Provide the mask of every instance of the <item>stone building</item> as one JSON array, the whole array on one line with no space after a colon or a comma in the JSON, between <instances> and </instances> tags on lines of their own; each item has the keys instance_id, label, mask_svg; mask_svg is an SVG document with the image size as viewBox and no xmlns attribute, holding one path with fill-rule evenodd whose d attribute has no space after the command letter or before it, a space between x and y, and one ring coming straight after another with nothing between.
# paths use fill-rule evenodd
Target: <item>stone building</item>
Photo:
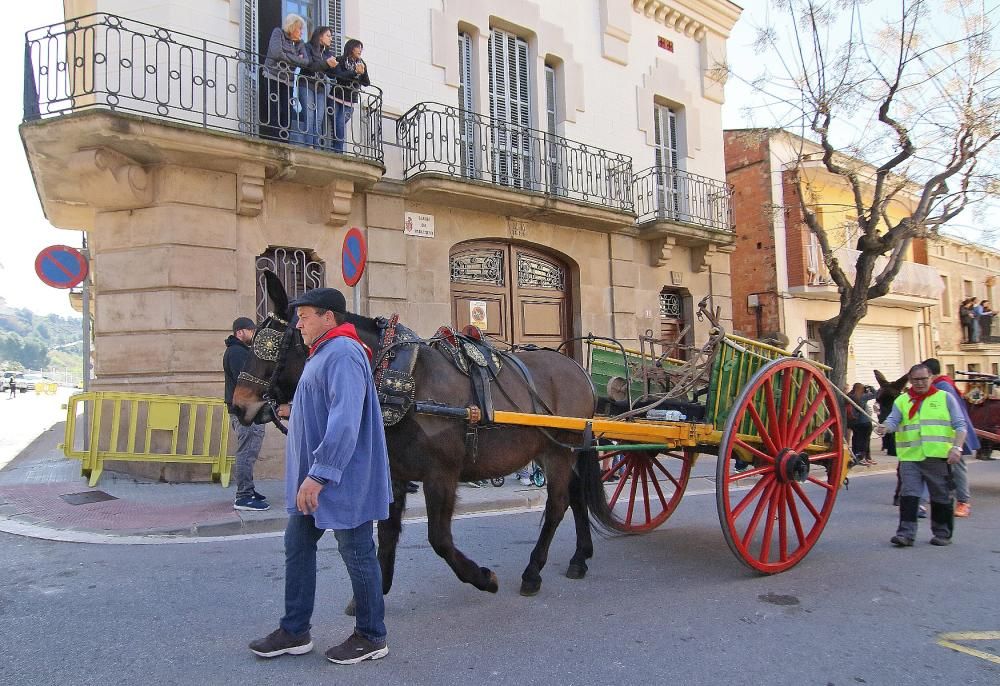
<instances>
[{"instance_id":1,"label":"stone building","mask_svg":"<svg viewBox=\"0 0 1000 686\"><path fill-rule=\"evenodd\" d=\"M946 372L958 380L962 380L962 374L955 375L956 371L977 372L1000 375L1000 322L992 323L992 336L983 336L978 343L964 343L958 311L960 302L970 296L991 301L995 310L996 297L1000 295L1000 251L942 235L929 242L928 264L938 270L944 285L939 302L932 309L933 347Z\"/></svg>"},{"instance_id":2,"label":"stone building","mask_svg":"<svg viewBox=\"0 0 1000 686\"><path fill-rule=\"evenodd\" d=\"M804 194L822 226L849 278L857 258L857 231L853 200L844 181L824 170L818 146L782 130L753 129L724 131L727 178L734 187L734 212L737 229L736 250L732 256L733 326L749 337L761 337L777 331L786 335L793 347L802 340L811 358L823 359L818 325L839 312L838 288L830 279L818 242L801 216L800 199ZM877 368L890 378L897 378L911 365L925 358L931 349L931 317L943 288L937 269L929 265L925 242L921 240L910 245L904 264L886 296L870 301L867 314L853 333L849 350L847 381L875 384L873 372ZM893 221L904 214L906 198L891 202L887 213ZM802 156L805 160L797 171L794 164Z\"/></svg>"},{"instance_id":3,"label":"stone building","mask_svg":"<svg viewBox=\"0 0 1000 686\"><path fill-rule=\"evenodd\" d=\"M723 87L714 66L725 58L726 39L741 10L729 0L548 0L410 0L230 0L135 3L122 0L65 0L66 23L28 32L25 122L20 131L46 217L57 227L87 232L92 258L96 389L133 389L192 395L220 395L222 342L235 315L267 312L260 284L261 269L275 269L292 294L320 285L341 287L341 244L348 228L358 226L368 241L368 267L358 287L362 314L395 313L425 336L442 324L466 325L475 311L487 332L504 342L548 344L591 332L633 342L646 330L673 336L691 322L690 342L704 340L707 324L693 320L694 303L710 294L727 325L731 319L730 258L733 242L730 187L725 183L721 123ZM266 138L268 104L258 54L289 11L333 28L337 46L347 37L360 37L373 86L364 90L350 124L343 154Z\"/></svg>"}]
</instances>

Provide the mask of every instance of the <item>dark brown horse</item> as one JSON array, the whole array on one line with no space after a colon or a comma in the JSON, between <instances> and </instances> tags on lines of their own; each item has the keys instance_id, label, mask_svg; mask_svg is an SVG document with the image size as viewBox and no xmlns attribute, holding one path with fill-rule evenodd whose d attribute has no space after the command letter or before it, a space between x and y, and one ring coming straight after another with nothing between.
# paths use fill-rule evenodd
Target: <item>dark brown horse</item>
<instances>
[{"instance_id":1,"label":"dark brown horse","mask_svg":"<svg viewBox=\"0 0 1000 686\"><path fill-rule=\"evenodd\" d=\"M593 549L588 510L602 526L615 527L604 495L598 463L591 452L574 453L572 445L580 441L579 435L512 426L488 426L478 429L478 449L470 452L466 438L467 423L463 420L417 413L412 408L399 423L386 429L394 499L388 519L378 524L378 556L383 575L383 593L389 592L393 578L395 554L406 498L405 481L422 481L428 517L428 538L433 550L449 564L459 579L487 592L498 591L496 573L473 562L454 546L451 528L458 483L498 477L512 473L534 459L543 465L547 482L547 499L540 534L522 578L520 593L531 596L538 592L551 540L568 506L572 508L578 541L567 571L569 578L584 578ZM298 331L294 329L285 291L276 277L266 273L268 292L275 309L256 332L252 353L234 395L234 406L242 423L272 421L273 406L291 398L305 362L306 350ZM551 350L539 349L519 352L517 357L529 371L537 396L533 399L524 375L509 358L492 383L494 409L530 412L536 403L558 415L592 418L597 398L588 375L575 360ZM475 404L470 380L438 348L421 343L413 372L417 401L434 401L461 408ZM371 350L380 351L381 330L377 321L350 313L347 318ZM271 350L257 345L258 339L273 343Z\"/></svg>"}]
</instances>

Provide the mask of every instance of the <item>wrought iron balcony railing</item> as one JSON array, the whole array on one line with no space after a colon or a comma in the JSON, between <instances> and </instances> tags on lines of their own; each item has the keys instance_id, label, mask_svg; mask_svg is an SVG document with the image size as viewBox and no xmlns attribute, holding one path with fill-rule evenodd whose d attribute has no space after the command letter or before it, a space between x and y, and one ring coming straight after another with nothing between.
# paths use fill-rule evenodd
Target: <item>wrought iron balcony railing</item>
<instances>
[{"instance_id":1,"label":"wrought iron balcony railing","mask_svg":"<svg viewBox=\"0 0 1000 686\"><path fill-rule=\"evenodd\" d=\"M92 108L128 112L252 137L301 144L380 162L383 158L381 126L382 92L376 87L366 87L354 93L325 78L306 77L288 68L264 74L263 56L176 31L109 14L97 13L28 31L25 44L24 120L29 121ZM348 103L355 99L353 115L342 129L334 126L336 97Z\"/></svg>"},{"instance_id":2,"label":"wrought iron balcony railing","mask_svg":"<svg viewBox=\"0 0 1000 686\"><path fill-rule=\"evenodd\" d=\"M672 221L731 233L735 228L732 204L733 187L726 182L667 167L651 167L636 174L633 184L636 203L637 224L658 221Z\"/></svg>"},{"instance_id":3,"label":"wrought iron balcony railing","mask_svg":"<svg viewBox=\"0 0 1000 686\"><path fill-rule=\"evenodd\" d=\"M401 116L397 124L397 139L402 149L404 178L410 178L426 173L435 173L569 199L629 213L633 212L632 187L632 160L630 156L581 143L534 129L520 126L452 106L423 101Z\"/></svg>"}]
</instances>

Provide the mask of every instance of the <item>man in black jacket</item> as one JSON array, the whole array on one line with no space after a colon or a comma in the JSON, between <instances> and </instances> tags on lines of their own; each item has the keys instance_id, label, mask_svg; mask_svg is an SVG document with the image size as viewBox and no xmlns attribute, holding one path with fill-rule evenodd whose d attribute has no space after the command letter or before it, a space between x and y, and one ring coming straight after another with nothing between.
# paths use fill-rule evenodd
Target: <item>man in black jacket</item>
<instances>
[{"instance_id":1,"label":"man in black jacket","mask_svg":"<svg viewBox=\"0 0 1000 686\"><path fill-rule=\"evenodd\" d=\"M237 446L234 470L237 491L234 501L234 509L248 511L265 511L271 507L264 496L255 491L253 476L253 467L259 455L265 432L264 426L256 424L245 426L233 415L232 401L237 380L250 354L249 346L253 338L256 327L254 321L246 317L239 317L233 323L233 334L226 339L226 349L223 359L223 366L225 378L225 401L230 410L231 427L237 438Z\"/></svg>"}]
</instances>

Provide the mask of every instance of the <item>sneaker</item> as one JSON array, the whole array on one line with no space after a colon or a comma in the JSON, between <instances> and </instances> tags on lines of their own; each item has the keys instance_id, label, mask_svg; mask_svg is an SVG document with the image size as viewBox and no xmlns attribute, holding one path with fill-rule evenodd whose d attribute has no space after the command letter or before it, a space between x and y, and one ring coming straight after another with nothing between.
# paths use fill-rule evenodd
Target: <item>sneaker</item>
<instances>
[{"instance_id":1,"label":"sneaker","mask_svg":"<svg viewBox=\"0 0 1000 686\"><path fill-rule=\"evenodd\" d=\"M314 648L308 631L298 636L288 633L281 627L264 638L249 643L249 650L260 657L269 658L276 657L284 654L301 655L309 652Z\"/></svg>"},{"instance_id":2,"label":"sneaker","mask_svg":"<svg viewBox=\"0 0 1000 686\"><path fill-rule=\"evenodd\" d=\"M743 465L734 468L734 473L739 474L745 473L753 468L753 463L744 463Z\"/></svg>"},{"instance_id":3,"label":"sneaker","mask_svg":"<svg viewBox=\"0 0 1000 686\"><path fill-rule=\"evenodd\" d=\"M930 541L930 545L941 546L946 546L951 545L952 542L950 538L939 537L935 536Z\"/></svg>"},{"instance_id":4,"label":"sneaker","mask_svg":"<svg viewBox=\"0 0 1000 686\"><path fill-rule=\"evenodd\" d=\"M325 655L328 660L337 664L354 664L366 660L373 660L385 657L389 652L387 644L384 640L379 644L374 643L355 632L344 642L326 651Z\"/></svg>"},{"instance_id":5,"label":"sneaker","mask_svg":"<svg viewBox=\"0 0 1000 686\"><path fill-rule=\"evenodd\" d=\"M918 515L917 513L918 518L927 518L927 509L924 505L920 505L918 511Z\"/></svg>"},{"instance_id":6,"label":"sneaker","mask_svg":"<svg viewBox=\"0 0 1000 686\"><path fill-rule=\"evenodd\" d=\"M409 480L406 484L406 489L405 489L408 494L413 494L419 492L419 484Z\"/></svg>"},{"instance_id":7,"label":"sneaker","mask_svg":"<svg viewBox=\"0 0 1000 686\"><path fill-rule=\"evenodd\" d=\"M253 499L259 501L265 501L268 499L262 494L261 494L254 489L252 495Z\"/></svg>"},{"instance_id":8,"label":"sneaker","mask_svg":"<svg viewBox=\"0 0 1000 686\"><path fill-rule=\"evenodd\" d=\"M481 488L481 486L479 482L475 481L470 481L465 483L467 485L474 488Z\"/></svg>"},{"instance_id":9,"label":"sneaker","mask_svg":"<svg viewBox=\"0 0 1000 686\"><path fill-rule=\"evenodd\" d=\"M954 516L959 517L969 517L971 513L971 507L969 503L958 502L955 507L954 512Z\"/></svg>"},{"instance_id":10,"label":"sneaker","mask_svg":"<svg viewBox=\"0 0 1000 686\"><path fill-rule=\"evenodd\" d=\"M235 499L233 506L235 510L244 511L265 511L270 509L269 503L265 500L258 500L253 495Z\"/></svg>"},{"instance_id":11,"label":"sneaker","mask_svg":"<svg viewBox=\"0 0 1000 686\"><path fill-rule=\"evenodd\" d=\"M908 538L902 536L896 535L891 538L890 541L894 546L899 547L912 547L914 544L914 539Z\"/></svg>"}]
</instances>

